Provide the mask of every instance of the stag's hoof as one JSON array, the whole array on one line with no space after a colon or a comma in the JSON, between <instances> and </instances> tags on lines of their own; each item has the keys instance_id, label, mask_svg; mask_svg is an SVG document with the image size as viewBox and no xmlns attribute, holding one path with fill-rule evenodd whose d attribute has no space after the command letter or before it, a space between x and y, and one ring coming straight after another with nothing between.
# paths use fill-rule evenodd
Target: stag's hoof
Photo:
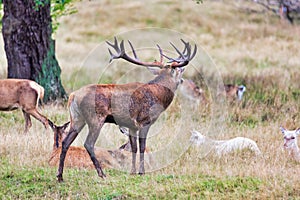
<instances>
[{"instance_id":1,"label":"stag's hoof","mask_svg":"<svg viewBox=\"0 0 300 200\"><path fill-rule=\"evenodd\" d=\"M106 179L106 175L104 173L98 176L102 178L102 179Z\"/></svg>"},{"instance_id":2,"label":"stag's hoof","mask_svg":"<svg viewBox=\"0 0 300 200\"><path fill-rule=\"evenodd\" d=\"M131 175L136 175L136 169L131 169L130 174Z\"/></svg>"},{"instance_id":3,"label":"stag's hoof","mask_svg":"<svg viewBox=\"0 0 300 200\"><path fill-rule=\"evenodd\" d=\"M145 172L139 172L138 174L141 176L145 175Z\"/></svg>"},{"instance_id":4,"label":"stag's hoof","mask_svg":"<svg viewBox=\"0 0 300 200\"><path fill-rule=\"evenodd\" d=\"M63 182L63 180L62 176L57 176L57 180L59 183Z\"/></svg>"}]
</instances>

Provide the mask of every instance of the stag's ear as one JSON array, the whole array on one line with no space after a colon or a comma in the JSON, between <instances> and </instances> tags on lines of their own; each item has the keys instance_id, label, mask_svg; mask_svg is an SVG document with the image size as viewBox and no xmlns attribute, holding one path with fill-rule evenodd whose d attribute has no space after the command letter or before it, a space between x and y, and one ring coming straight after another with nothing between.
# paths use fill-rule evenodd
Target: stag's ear
<instances>
[{"instance_id":1,"label":"stag's ear","mask_svg":"<svg viewBox=\"0 0 300 200\"><path fill-rule=\"evenodd\" d=\"M300 134L300 128L298 128L295 133L298 135Z\"/></svg>"},{"instance_id":2,"label":"stag's ear","mask_svg":"<svg viewBox=\"0 0 300 200\"><path fill-rule=\"evenodd\" d=\"M287 129L285 129L281 126L280 125L280 129L283 135L284 133L285 135L286 130Z\"/></svg>"}]
</instances>

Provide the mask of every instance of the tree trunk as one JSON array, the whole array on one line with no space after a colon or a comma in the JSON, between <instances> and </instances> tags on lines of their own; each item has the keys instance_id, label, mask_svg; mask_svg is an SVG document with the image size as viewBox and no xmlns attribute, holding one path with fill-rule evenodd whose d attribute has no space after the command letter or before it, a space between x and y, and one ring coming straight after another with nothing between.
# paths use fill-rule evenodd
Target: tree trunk
<instances>
[{"instance_id":1,"label":"tree trunk","mask_svg":"<svg viewBox=\"0 0 300 200\"><path fill-rule=\"evenodd\" d=\"M47 102L62 98L66 98L66 94L60 79L61 70L55 56L55 43L51 36L52 34L52 28L50 10L50 0L3 0L4 10L4 15L2 21L2 33L3 35L8 65L8 78L20 78L33 80L37 82L45 88L45 94L44 101Z\"/></svg>"}]
</instances>

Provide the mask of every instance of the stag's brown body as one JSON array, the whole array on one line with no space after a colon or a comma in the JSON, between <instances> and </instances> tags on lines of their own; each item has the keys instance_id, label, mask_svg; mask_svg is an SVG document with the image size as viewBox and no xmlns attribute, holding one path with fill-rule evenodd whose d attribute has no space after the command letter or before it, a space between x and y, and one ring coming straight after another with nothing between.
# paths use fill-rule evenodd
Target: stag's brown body
<instances>
[{"instance_id":1,"label":"stag's brown body","mask_svg":"<svg viewBox=\"0 0 300 200\"><path fill-rule=\"evenodd\" d=\"M46 128L48 126L48 122L47 118L38 112L38 105L40 98L42 101L44 94L44 88L35 82L30 80L22 79L2 79L0 82L0 111L11 111L20 108L23 112L25 120L25 132L29 132L28 131L32 124L31 123L30 115L31 115L43 123Z\"/></svg>"},{"instance_id":2,"label":"stag's brown body","mask_svg":"<svg viewBox=\"0 0 300 200\"><path fill-rule=\"evenodd\" d=\"M104 84L96 85L90 85L82 88L70 94L69 102L70 112L72 117L71 119L71 123L75 120L76 126L87 124L93 124L95 120L103 123L106 119L110 119L120 126L126 127L130 129L136 130L152 124L158 118L160 113L168 107L174 96L175 87L172 91L169 85L153 81L146 84L142 83L133 83L121 85L108 85Z\"/></svg>"},{"instance_id":3,"label":"stag's brown body","mask_svg":"<svg viewBox=\"0 0 300 200\"><path fill-rule=\"evenodd\" d=\"M182 53L175 48L180 56L176 59L169 58L163 54L161 48L158 46L161 56L161 61L152 63L146 62L141 62L136 56L134 49L132 48L135 58L129 57L125 52L123 41L119 44L115 38L115 44L108 43L118 53L115 56L109 49L111 60L121 58L138 65L146 66L147 68L154 67L158 70L150 69L156 76L153 80L147 83L130 83L121 85L113 84L96 84L86 86L74 92L70 95L68 103L69 107L71 124L69 133L62 143L62 149L57 177L59 182L63 180L62 176L63 172L65 158L69 147L83 127L87 124L89 132L84 145L100 177L105 177L94 151L94 146L104 123L114 123L120 126L129 128L129 139L132 150L132 164L131 173L136 174L136 168L137 138L139 139L140 161L139 174L145 174L144 163L144 154L146 146L146 139L150 127L157 119L162 112L169 106L173 99L175 91L181 80L184 68L195 55L196 51L196 46L192 54L190 44L183 41L185 48ZM170 63L166 65L162 63L163 57L167 57Z\"/></svg>"}]
</instances>

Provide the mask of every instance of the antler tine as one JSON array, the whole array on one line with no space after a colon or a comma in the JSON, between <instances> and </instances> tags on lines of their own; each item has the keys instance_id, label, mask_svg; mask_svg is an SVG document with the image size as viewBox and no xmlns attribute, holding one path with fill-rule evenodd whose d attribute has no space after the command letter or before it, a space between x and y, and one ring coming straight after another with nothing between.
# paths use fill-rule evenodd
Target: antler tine
<instances>
[{"instance_id":1,"label":"antler tine","mask_svg":"<svg viewBox=\"0 0 300 200\"><path fill-rule=\"evenodd\" d=\"M176 48L174 44L170 42L170 43L176 51L180 56L179 59L180 57L183 58L185 57L182 52L181 52ZM187 47L188 46L185 46L185 50Z\"/></svg>"},{"instance_id":2,"label":"antler tine","mask_svg":"<svg viewBox=\"0 0 300 200\"><path fill-rule=\"evenodd\" d=\"M183 54L185 54L187 50L187 47L190 46L189 42L186 42L182 39L180 39L183 43L185 47L182 53Z\"/></svg>"},{"instance_id":3,"label":"antler tine","mask_svg":"<svg viewBox=\"0 0 300 200\"><path fill-rule=\"evenodd\" d=\"M117 58L115 56L115 54L114 56L110 49L108 49L109 52L111 57L110 58L109 63L111 63L113 59Z\"/></svg>"},{"instance_id":4,"label":"antler tine","mask_svg":"<svg viewBox=\"0 0 300 200\"><path fill-rule=\"evenodd\" d=\"M113 54L111 50L108 47L108 50L110 54L111 58L110 58L109 62L112 62L113 59L117 59L121 57L122 57L122 56L125 52L124 47L123 40L121 41L120 46L119 48L118 42L115 36L114 39L114 43L111 43L108 41L105 42L114 49L117 53L117 55ZM122 48L123 46L123 50Z\"/></svg>"},{"instance_id":5,"label":"antler tine","mask_svg":"<svg viewBox=\"0 0 300 200\"><path fill-rule=\"evenodd\" d=\"M121 41L119 46L117 39L114 36L114 43L112 43L107 41L105 42L115 50L117 54L113 54L111 50L108 48L110 55L111 55L110 62L114 59L118 59L121 58L127 61L138 65L150 67L157 67L161 68L165 65L161 62L144 62L139 60L131 42L129 40L128 42L132 51L134 58L127 55L125 49L124 40Z\"/></svg>"},{"instance_id":6,"label":"antler tine","mask_svg":"<svg viewBox=\"0 0 300 200\"><path fill-rule=\"evenodd\" d=\"M160 61L162 64L163 60L164 55L162 50L160 46L157 44L158 49L159 49L160 57Z\"/></svg>"},{"instance_id":7,"label":"antler tine","mask_svg":"<svg viewBox=\"0 0 300 200\"><path fill-rule=\"evenodd\" d=\"M120 52L120 51L116 37L114 37L114 44L113 44L108 41L106 41L107 44L112 47L117 51L115 52Z\"/></svg>"},{"instance_id":8,"label":"antler tine","mask_svg":"<svg viewBox=\"0 0 300 200\"><path fill-rule=\"evenodd\" d=\"M197 50L197 45L195 44L194 50L192 55L190 56L189 60L192 60L196 54Z\"/></svg>"},{"instance_id":9,"label":"antler tine","mask_svg":"<svg viewBox=\"0 0 300 200\"><path fill-rule=\"evenodd\" d=\"M137 55L133 47L132 43L128 40L128 42L131 48L133 54L136 59L138 59Z\"/></svg>"},{"instance_id":10,"label":"antler tine","mask_svg":"<svg viewBox=\"0 0 300 200\"><path fill-rule=\"evenodd\" d=\"M182 67L188 64L194 57L197 51L197 47L196 44L193 53L192 52L191 54L192 50L191 46L189 42L185 42L182 38L181 40L185 46L183 51L181 52L171 43L170 43L179 55L179 57L175 59L171 58L168 62L172 62L171 66L174 67Z\"/></svg>"}]
</instances>

